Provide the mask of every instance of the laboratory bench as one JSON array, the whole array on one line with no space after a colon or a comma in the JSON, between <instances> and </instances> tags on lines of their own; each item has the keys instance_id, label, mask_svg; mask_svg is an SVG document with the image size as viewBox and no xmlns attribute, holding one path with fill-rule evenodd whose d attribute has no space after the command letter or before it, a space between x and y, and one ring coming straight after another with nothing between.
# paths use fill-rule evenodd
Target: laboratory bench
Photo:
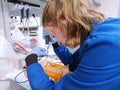
<instances>
[{"instance_id":1,"label":"laboratory bench","mask_svg":"<svg viewBox=\"0 0 120 90\"><path fill-rule=\"evenodd\" d=\"M15 54L15 56L7 58L2 59L4 60L0 59L1 63L0 61L0 67L3 67L1 68L0 69L0 88L3 88L0 90L31 90L31 88L28 81L26 81L27 79L28 78L24 75L25 71L25 70L21 67L25 65L24 58L26 57L22 54Z\"/></svg>"},{"instance_id":2,"label":"laboratory bench","mask_svg":"<svg viewBox=\"0 0 120 90\"><path fill-rule=\"evenodd\" d=\"M14 67L11 68L8 72L3 75L3 77L0 77L0 88L3 87L1 88L9 87L9 89L4 89L7 90L17 90L15 89L20 90L32 90L29 83L27 76L26 71L23 67L25 64L24 55L19 55L19 54L15 56L15 59L18 61L13 63L15 64ZM54 68L58 70L62 69L61 68L60 64L61 65L63 65L59 59L56 55L47 55L49 56L40 57L38 61L42 66L43 68L45 65L45 68ZM55 76L55 80L56 79L58 80L58 76L57 79ZM56 73L54 74L59 75L61 74L57 74ZM46 69L46 73L47 73L47 69ZM12 60L14 59L12 58L11 58ZM47 63L46 65L44 64ZM50 65L51 63L51 67ZM2 90L4 90L3 88ZM56 67L53 67L54 66ZM63 69L63 66L62 67Z\"/></svg>"}]
</instances>

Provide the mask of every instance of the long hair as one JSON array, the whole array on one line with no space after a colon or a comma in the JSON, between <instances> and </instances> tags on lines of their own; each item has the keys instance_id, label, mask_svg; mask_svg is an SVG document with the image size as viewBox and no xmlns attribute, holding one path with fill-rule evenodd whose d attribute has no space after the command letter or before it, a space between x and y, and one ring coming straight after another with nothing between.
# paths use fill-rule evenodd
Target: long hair
<instances>
[{"instance_id":1,"label":"long hair","mask_svg":"<svg viewBox=\"0 0 120 90\"><path fill-rule=\"evenodd\" d=\"M78 45L81 45L82 41L81 43L81 33L82 35L81 31L86 31L91 32L92 28L92 24L95 22L101 22L105 19L104 15L100 12L97 11L91 7L93 5L89 3L85 3L89 1L89 0L85 1L87 0L48 0L44 9L42 19L43 26L49 25L49 23L52 25L56 25L62 30L63 34L64 35L66 40L65 45L71 48L73 48Z\"/></svg>"}]
</instances>

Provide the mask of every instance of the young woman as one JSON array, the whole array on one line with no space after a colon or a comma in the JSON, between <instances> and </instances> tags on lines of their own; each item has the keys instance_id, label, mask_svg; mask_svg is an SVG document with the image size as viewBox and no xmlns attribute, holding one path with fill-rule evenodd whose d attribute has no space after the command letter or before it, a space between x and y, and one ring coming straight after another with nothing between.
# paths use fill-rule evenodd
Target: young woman
<instances>
[{"instance_id":1,"label":"young woman","mask_svg":"<svg viewBox=\"0 0 120 90\"><path fill-rule=\"evenodd\" d=\"M103 14L97 11L90 7L89 8L90 5L85 3L86 0L48 0L43 12L43 25L48 33L54 37L57 41L58 42L53 44L54 50L55 52L61 60L65 65L69 65L69 68L71 72L67 74L63 77L56 83L55 83L51 80L49 80L48 76L45 74L40 64L38 64L37 60L37 56L34 54L29 55L26 59L28 78L32 89L35 90L120 90L120 36L120 19L118 18L105 18ZM72 55L66 47L73 48L80 45L80 46Z\"/></svg>"}]
</instances>

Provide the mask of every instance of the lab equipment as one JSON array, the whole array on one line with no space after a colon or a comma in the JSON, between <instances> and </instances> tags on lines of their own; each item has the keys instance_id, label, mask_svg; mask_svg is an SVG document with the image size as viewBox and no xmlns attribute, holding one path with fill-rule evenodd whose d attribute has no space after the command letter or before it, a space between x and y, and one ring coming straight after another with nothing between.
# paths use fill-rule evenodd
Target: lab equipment
<instances>
[{"instance_id":1,"label":"lab equipment","mask_svg":"<svg viewBox=\"0 0 120 90\"><path fill-rule=\"evenodd\" d=\"M46 49L42 47L36 47L32 49L28 54L29 56L29 54L33 54L33 53L40 57L48 55L47 54Z\"/></svg>"},{"instance_id":2,"label":"lab equipment","mask_svg":"<svg viewBox=\"0 0 120 90\"><path fill-rule=\"evenodd\" d=\"M14 28L16 29L11 30L11 40L12 42L21 40L25 39L25 37L21 31L20 31L18 27Z\"/></svg>"},{"instance_id":3,"label":"lab equipment","mask_svg":"<svg viewBox=\"0 0 120 90\"><path fill-rule=\"evenodd\" d=\"M24 19L24 16L25 18L24 13L24 7L22 5L22 9L20 11L21 13L21 17L20 21L22 25L22 29L24 33L24 21L23 23Z\"/></svg>"},{"instance_id":4,"label":"lab equipment","mask_svg":"<svg viewBox=\"0 0 120 90\"><path fill-rule=\"evenodd\" d=\"M13 49L18 53L27 54L27 52L29 52L23 45L22 43L18 41L19 42L15 42L13 45Z\"/></svg>"},{"instance_id":5,"label":"lab equipment","mask_svg":"<svg viewBox=\"0 0 120 90\"><path fill-rule=\"evenodd\" d=\"M6 39L2 36L0 36L0 79L4 79L3 76L13 68L13 65L14 61L10 59L12 58L10 57L14 57L15 53L11 46ZM6 66L7 66L7 67L6 68Z\"/></svg>"},{"instance_id":6,"label":"lab equipment","mask_svg":"<svg viewBox=\"0 0 120 90\"><path fill-rule=\"evenodd\" d=\"M36 47L37 47L38 44L38 40L35 38L31 38L30 41L30 48L32 49Z\"/></svg>"},{"instance_id":7,"label":"lab equipment","mask_svg":"<svg viewBox=\"0 0 120 90\"><path fill-rule=\"evenodd\" d=\"M50 35L46 32L45 28L43 28L43 37L45 40L45 44L49 44L49 41L52 45L53 44L57 42L55 38Z\"/></svg>"},{"instance_id":8,"label":"lab equipment","mask_svg":"<svg viewBox=\"0 0 120 90\"><path fill-rule=\"evenodd\" d=\"M9 57L15 55L15 53L11 46L5 38L4 36L0 36L0 58L4 58Z\"/></svg>"},{"instance_id":9,"label":"lab equipment","mask_svg":"<svg viewBox=\"0 0 120 90\"><path fill-rule=\"evenodd\" d=\"M27 4L25 8L26 10L26 22L25 23L27 27L27 38L29 38L29 30L30 32L29 27L29 15L30 17L29 13L30 11L28 6Z\"/></svg>"},{"instance_id":10,"label":"lab equipment","mask_svg":"<svg viewBox=\"0 0 120 90\"><path fill-rule=\"evenodd\" d=\"M47 44L48 46L50 39L50 38L48 34L45 30L45 28L43 28L43 39L45 39L45 44Z\"/></svg>"},{"instance_id":11,"label":"lab equipment","mask_svg":"<svg viewBox=\"0 0 120 90\"><path fill-rule=\"evenodd\" d=\"M59 64L54 63L49 61L48 61L45 63L44 64L43 68L46 74L48 74L49 78L56 82L60 80L59 79L69 72L68 66L65 66L59 63Z\"/></svg>"}]
</instances>

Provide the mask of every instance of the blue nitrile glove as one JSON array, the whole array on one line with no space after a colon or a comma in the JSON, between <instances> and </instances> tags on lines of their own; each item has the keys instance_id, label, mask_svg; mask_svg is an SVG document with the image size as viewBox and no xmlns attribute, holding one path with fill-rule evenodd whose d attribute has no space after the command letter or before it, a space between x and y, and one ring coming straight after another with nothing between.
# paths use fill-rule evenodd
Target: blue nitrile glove
<instances>
[{"instance_id":1,"label":"blue nitrile glove","mask_svg":"<svg viewBox=\"0 0 120 90\"><path fill-rule=\"evenodd\" d=\"M31 54L35 54L40 57L48 55L47 54L47 52L45 48L41 47L36 47L34 48L30 51L29 56Z\"/></svg>"}]
</instances>

